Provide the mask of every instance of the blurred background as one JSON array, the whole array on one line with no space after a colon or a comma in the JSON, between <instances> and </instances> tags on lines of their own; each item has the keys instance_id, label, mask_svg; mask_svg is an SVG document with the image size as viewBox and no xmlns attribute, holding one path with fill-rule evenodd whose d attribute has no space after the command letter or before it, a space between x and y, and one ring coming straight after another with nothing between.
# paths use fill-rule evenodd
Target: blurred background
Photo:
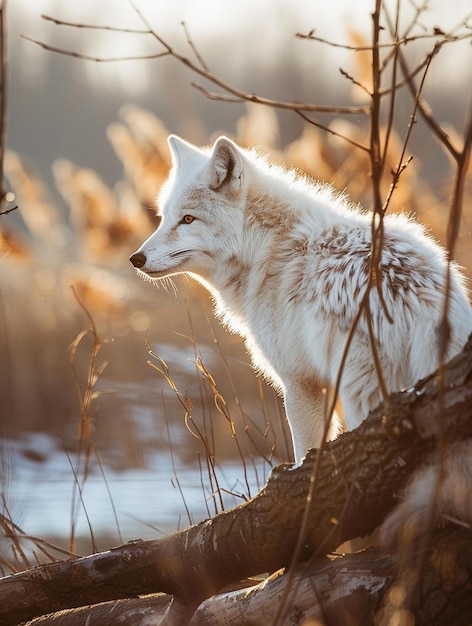
<instances>
[{"instance_id":1,"label":"blurred background","mask_svg":"<svg viewBox=\"0 0 472 626\"><path fill-rule=\"evenodd\" d=\"M155 54L163 49L150 34L69 27L42 18L42 14L67 22L135 30L146 28L136 9L128 0L83 0L80 4L55 0L17 0L8 4L9 92L5 170L12 202L19 209L0 218L0 379L1 491L4 520L0 554L11 561L18 558L18 528L15 543L8 538L13 522L25 532L85 553L136 537L156 537L250 497L263 485L272 464L291 458L280 400L251 370L241 340L226 333L213 318L209 296L185 277L177 277L168 291L138 280L127 258L154 229L153 204L169 167L166 137L170 131L204 145L223 132L244 145L258 145L277 161L293 164L310 175L332 183L369 209L372 203L367 156L335 136L311 126L293 112L209 100L190 83L201 80L172 58L93 62L51 52L28 40L102 59ZM155 30L179 51L192 57L186 31L213 72L244 91L278 99L344 106L367 104L365 93L340 74L339 68L369 84L370 55L294 37L313 31L320 37L354 46L369 45L372 1L263 0L222 3L215 0L176 0L172 3L136 0L136 5ZM392 209L412 212L444 243L453 166L419 118L406 154L414 156L393 196ZM430 67L423 93L436 116L459 144L471 89L471 38L445 45ZM413 67L434 44L425 34L465 30L469 0L431 1L414 30L421 39L406 46ZM406 91L399 96L389 155L389 168L397 165L413 104ZM323 115L315 120L358 141L367 142L368 119L362 115ZM456 257L470 276L472 247L470 174ZM416 9L404 1L403 22L409 24ZM383 187L386 195L391 179L388 167ZM29 549L37 545L23 537Z\"/></svg>"}]
</instances>

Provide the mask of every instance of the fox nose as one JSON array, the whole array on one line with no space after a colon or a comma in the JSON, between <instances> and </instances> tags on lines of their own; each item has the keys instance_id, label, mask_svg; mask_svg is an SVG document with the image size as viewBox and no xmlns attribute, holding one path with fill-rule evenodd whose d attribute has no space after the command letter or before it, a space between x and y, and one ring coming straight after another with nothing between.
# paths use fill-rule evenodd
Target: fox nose
<instances>
[{"instance_id":1,"label":"fox nose","mask_svg":"<svg viewBox=\"0 0 472 626\"><path fill-rule=\"evenodd\" d=\"M134 252L129 258L130 261L135 268L141 268L145 265L147 258L146 260L146 255L142 252Z\"/></svg>"}]
</instances>

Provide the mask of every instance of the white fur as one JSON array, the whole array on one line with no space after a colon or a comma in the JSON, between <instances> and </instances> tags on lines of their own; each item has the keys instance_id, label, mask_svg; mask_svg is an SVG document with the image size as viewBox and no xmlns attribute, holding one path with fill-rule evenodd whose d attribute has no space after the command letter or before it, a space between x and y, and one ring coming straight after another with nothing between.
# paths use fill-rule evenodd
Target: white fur
<instances>
[{"instance_id":1,"label":"white fur","mask_svg":"<svg viewBox=\"0 0 472 626\"><path fill-rule=\"evenodd\" d=\"M140 254L140 270L154 280L185 271L209 288L216 302L216 311L227 327L243 336L255 366L283 393L297 461L303 457L307 448L321 445L326 419L326 389L336 383L344 350L368 282L371 245L372 215L359 210L328 187L272 165L252 151L243 150L224 136L218 139L212 148L201 150L172 135L169 140L174 165L159 198L161 225L132 257ZM382 250L382 298L375 286L368 296L373 330L384 382L389 392L409 387L439 366L439 328L445 297L446 256L443 249L429 237L421 226L402 215L387 215L384 220L384 238ZM341 379L340 393L348 429L355 428L382 399L369 336L367 316L363 313L354 332ZM452 263L449 302L447 360L461 350L472 330L472 312L468 303L463 280L456 266ZM408 500L395 513L396 528L408 517L410 509L422 509L431 479L426 470L415 477L408 490ZM469 489L466 502L459 503L449 493L439 497L439 512L461 517L466 509L472 515ZM458 475L452 454L447 459L449 477ZM472 473L470 448L459 457ZM185 216L191 216L194 220L186 224Z\"/></svg>"}]
</instances>

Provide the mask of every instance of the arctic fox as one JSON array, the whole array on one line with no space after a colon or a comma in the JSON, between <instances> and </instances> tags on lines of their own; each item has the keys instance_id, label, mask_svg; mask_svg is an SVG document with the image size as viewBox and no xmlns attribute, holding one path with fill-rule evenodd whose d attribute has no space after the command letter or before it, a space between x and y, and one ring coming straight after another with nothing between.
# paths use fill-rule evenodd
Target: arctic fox
<instances>
[{"instance_id":1,"label":"arctic fox","mask_svg":"<svg viewBox=\"0 0 472 626\"><path fill-rule=\"evenodd\" d=\"M220 137L210 149L200 149L175 136L168 137L173 166L159 197L160 226L129 259L142 275L156 280L183 272L200 281L213 294L217 314L228 328L244 337L254 365L283 395L297 461L302 458L309 447L318 447L324 437L326 417L326 389L336 383L348 340L350 344L342 369L339 391L348 430L355 428L382 399L371 343L373 334L384 385L389 393L412 385L439 366L440 329L445 297L446 254L419 225L404 215L385 216L381 260L376 270L379 280L370 290L363 315L357 313L366 293L371 263L372 215L359 210L325 184L316 183L293 171L273 165L253 151L242 149L226 137ZM472 520L472 449L461 443L449 455L437 512ZM448 311L449 333L445 358L449 359L461 350L472 330L472 314L463 280L455 264L451 265ZM413 476L405 502L393 513L392 524L396 527L413 512L420 520L430 501L435 475L434 464Z\"/></svg>"}]
</instances>

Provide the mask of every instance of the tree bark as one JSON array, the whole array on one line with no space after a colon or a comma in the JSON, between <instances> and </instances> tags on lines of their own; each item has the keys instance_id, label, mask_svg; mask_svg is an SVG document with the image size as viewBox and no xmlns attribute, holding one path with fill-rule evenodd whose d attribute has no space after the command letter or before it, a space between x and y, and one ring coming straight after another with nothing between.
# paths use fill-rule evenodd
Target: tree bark
<instances>
[{"instance_id":1,"label":"tree bark","mask_svg":"<svg viewBox=\"0 0 472 626\"><path fill-rule=\"evenodd\" d=\"M279 623L301 626L307 622L333 626L364 626L377 625L414 623L391 619L405 609L397 601L395 595L384 595L394 578L397 588L408 583L412 573L395 578L395 572L401 564L401 558L397 555L382 554L379 549L373 548L358 553L345 555L334 559L322 558L298 564L292 581L285 575L278 575L250 589L213 597L203 602L195 613L189 626L248 626ZM472 533L466 529L449 528L436 532L418 591L423 600L415 615L415 626L469 626L472 622ZM280 612L281 600L288 593L285 611Z\"/></svg>"},{"instance_id":2,"label":"tree bark","mask_svg":"<svg viewBox=\"0 0 472 626\"><path fill-rule=\"evenodd\" d=\"M386 594L402 561L398 555L382 554L376 547L362 552L330 558L323 557L297 564L292 579L280 572L261 582L237 591L227 592L207 599L198 607L190 622L190 626L248 626L274 624L278 618L282 618L280 623L301 626L310 620L328 626L363 626L391 624L404 608L399 605L395 593ZM423 599L415 614L415 626L469 626L472 622L472 533L462 528L449 528L436 531L418 592ZM107 624L134 626L149 626L151 618L153 624L162 624L172 597L161 594L137 599L115 601L89 607L64 611L35 619L24 626L81 626L86 623L90 626L103 626ZM186 622L182 620L182 606L177 613L174 605L167 613L166 622L178 626ZM408 574L403 573L396 581L396 589L411 582L411 570ZM281 599L287 596L286 609L279 614Z\"/></svg>"},{"instance_id":3,"label":"tree bark","mask_svg":"<svg viewBox=\"0 0 472 626\"><path fill-rule=\"evenodd\" d=\"M296 552L298 560L326 554L348 539L368 534L376 528L395 505L397 496L411 475L428 457L440 436L450 442L472 437L472 338L461 353L443 369L442 375L432 376L405 392L394 394L371 414L360 427L327 444L320 450L310 450L302 464L277 466L272 472L264 488L250 501L231 510L160 540L132 542L106 552L71 561L48 564L0 580L0 624L5 626L61 609L156 592L168 593L176 598L175 609L188 616L200 603L231 583L262 572L272 572L290 565Z\"/></svg>"},{"instance_id":4,"label":"tree bark","mask_svg":"<svg viewBox=\"0 0 472 626\"><path fill-rule=\"evenodd\" d=\"M84 607L76 609L60 611L51 615L40 617L29 622L26 626L85 626L103 626L107 625L140 626L149 626L149 624L159 624L159 620L163 617L169 605L171 597L163 594L157 594L135 599L124 599L107 602L102 604Z\"/></svg>"}]
</instances>

